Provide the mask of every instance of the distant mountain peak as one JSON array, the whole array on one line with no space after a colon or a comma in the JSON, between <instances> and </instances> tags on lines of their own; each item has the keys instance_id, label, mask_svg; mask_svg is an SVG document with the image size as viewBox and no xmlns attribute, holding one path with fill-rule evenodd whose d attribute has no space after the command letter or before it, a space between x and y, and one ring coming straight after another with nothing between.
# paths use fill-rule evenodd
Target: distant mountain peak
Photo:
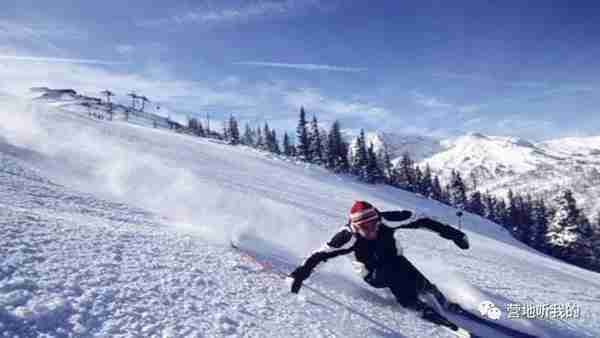
<instances>
[{"instance_id":1,"label":"distant mountain peak","mask_svg":"<svg viewBox=\"0 0 600 338\"><path fill-rule=\"evenodd\" d=\"M485 135L479 132L470 132L466 135L473 138L480 139L487 139L489 138Z\"/></svg>"}]
</instances>

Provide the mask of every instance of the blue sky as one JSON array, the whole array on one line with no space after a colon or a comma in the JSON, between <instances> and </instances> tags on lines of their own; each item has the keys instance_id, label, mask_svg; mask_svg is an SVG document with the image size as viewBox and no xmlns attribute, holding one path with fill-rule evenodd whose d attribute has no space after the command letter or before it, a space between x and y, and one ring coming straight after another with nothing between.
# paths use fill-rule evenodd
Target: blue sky
<instances>
[{"instance_id":1,"label":"blue sky","mask_svg":"<svg viewBox=\"0 0 600 338\"><path fill-rule=\"evenodd\" d=\"M277 128L293 130L301 104L326 124L338 118L346 129L364 128L444 137L474 131L490 134L519 136L539 140L568 136L598 135L600 123L600 11L592 2L546 1L433 1L337 1L301 0L277 1L172 1L105 1L99 2L55 0L50 2L7 0L0 15L0 92L19 96L32 86L72 87L92 96L107 87L123 95L132 89L180 115L211 113L216 118L232 113L242 120L257 124L266 120Z\"/></svg>"}]
</instances>

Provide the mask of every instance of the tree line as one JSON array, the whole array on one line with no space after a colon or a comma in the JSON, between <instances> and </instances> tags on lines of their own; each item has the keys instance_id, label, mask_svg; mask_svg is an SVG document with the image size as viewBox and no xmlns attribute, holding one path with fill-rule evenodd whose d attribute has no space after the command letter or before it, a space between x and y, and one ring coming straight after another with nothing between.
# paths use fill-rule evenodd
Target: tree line
<instances>
[{"instance_id":1,"label":"tree line","mask_svg":"<svg viewBox=\"0 0 600 338\"><path fill-rule=\"evenodd\" d=\"M591 270L600 271L600 212L592 222L578 206L571 190L565 189L553 200L549 202L542 197L535 197L530 194L523 194L509 190L506 198L468 188L460 173L453 169L447 184L442 184L439 176L434 173L428 165L423 168L415 163L408 153L404 153L394 166L386 145L377 151L372 143L368 144L363 128L351 144L344 140L339 121L334 121L328 130L321 128L315 114L308 122L305 109L301 107L294 141L286 131L280 141L274 129L270 128L268 122L261 126L253 128L246 122L242 134L234 115L224 122L222 133L211 131L194 118L189 119L188 130L197 136L219 138L233 145L244 145L301 161L322 166L336 173L351 175L364 182L374 184L385 184L417 194L483 217L502 226L518 240L538 250L571 263Z\"/></svg>"}]
</instances>

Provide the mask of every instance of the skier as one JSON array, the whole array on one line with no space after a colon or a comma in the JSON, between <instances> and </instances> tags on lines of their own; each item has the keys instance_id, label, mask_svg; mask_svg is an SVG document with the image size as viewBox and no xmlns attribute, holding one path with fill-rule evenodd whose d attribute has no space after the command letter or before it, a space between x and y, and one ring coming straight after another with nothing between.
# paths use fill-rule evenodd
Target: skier
<instances>
[{"instance_id":1,"label":"skier","mask_svg":"<svg viewBox=\"0 0 600 338\"><path fill-rule=\"evenodd\" d=\"M302 285L303 281L307 279L318 264L334 257L354 252L355 258L353 266L368 284L376 288L389 288L398 302L405 307L421 311L424 318L436 322L440 321L447 326L455 327L430 306L421 300L419 296L432 295L443 307L448 305L445 298L437 288L403 256L401 248L396 241L393 235L395 228L420 228L436 232L444 238L453 240L456 245L464 250L469 249L469 243L466 234L459 230L426 217L420 217L409 211L380 212L368 202L358 200L351 208L349 222L341 229L322 247L314 252L297 268L289 275L292 279L291 292L298 293ZM389 219L403 222L400 227L392 228L383 223L383 219Z\"/></svg>"}]
</instances>

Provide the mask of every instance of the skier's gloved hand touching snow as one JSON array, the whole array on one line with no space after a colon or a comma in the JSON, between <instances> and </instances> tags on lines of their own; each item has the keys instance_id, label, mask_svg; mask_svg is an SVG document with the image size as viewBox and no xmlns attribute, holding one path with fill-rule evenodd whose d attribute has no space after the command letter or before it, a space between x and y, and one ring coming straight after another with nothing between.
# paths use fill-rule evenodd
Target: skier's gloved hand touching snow
<instances>
[{"instance_id":1,"label":"skier's gloved hand touching snow","mask_svg":"<svg viewBox=\"0 0 600 338\"><path fill-rule=\"evenodd\" d=\"M310 268L303 265L301 265L292 272L289 276L292 279L291 290L292 293L298 293L301 287L304 280L308 278L311 272Z\"/></svg>"},{"instance_id":2,"label":"skier's gloved hand touching snow","mask_svg":"<svg viewBox=\"0 0 600 338\"><path fill-rule=\"evenodd\" d=\"M461 234L463 235L460 235L453 239L453 241L459 248L464 250L469 249L470 244L469 246L468 236L464 233Z\"/></svg>"},{"instance_id":3,"label":"skier's gloved hand touching snow","mask_svg":"<svg viewBox=\"0 0 600 338\"><path fill-rule=\"evenodd\" d=\"M446 226L444 230L441 234L441 237L452 240L459 248L464 250L468 249L470 245L469 246L468 236L463 232L459 230L452 227Z\"/></svg>"}]
</instances>

